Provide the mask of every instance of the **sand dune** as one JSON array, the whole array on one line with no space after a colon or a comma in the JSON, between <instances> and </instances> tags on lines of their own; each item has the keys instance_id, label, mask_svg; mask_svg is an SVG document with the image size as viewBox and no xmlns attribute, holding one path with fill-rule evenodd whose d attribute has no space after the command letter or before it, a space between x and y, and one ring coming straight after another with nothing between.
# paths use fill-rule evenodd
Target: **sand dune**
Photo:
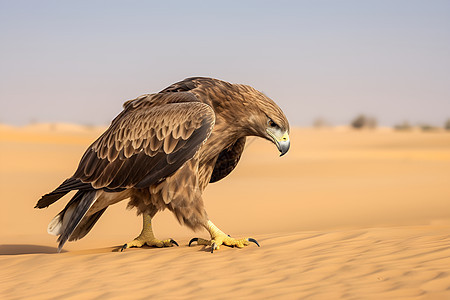
<instances>
[{"instance_id":1,"label":"sand dune","mask_svg":"<svg viewBox=\"0 0 450 300\"><path fill-rule=\"evenodd\" d=\"M268 142L256 140L250 142L238 167L228 178L207 188L204 199L212 221L232 236L252 236L260 242L261 248L252 245L244 249L223 248L211 255L203 246L187 247L188 240L195 236L206 237L206 232L193 232L179 225L170 213L164 211L155 218L155 232L159 238L173 237L181 246L163 249L145 248L116 252L117 247L135 237L140 232L140 218L125 209L126 203L120 203L110 208L87 237L77 242L66 244L63 253L56 254L55 237L45 234L48 221L65 205L63 201L43 210L32 209L36 200L71 175L87 145L102 131L68 126L21 128L0 126L0 266L0 299L14 299L147 298L151 296L166 298L188 298L211 297L313 299L450 299L450 134L445 132L415 132L327 130L296 129L291 133L292 149L287 156L278 159L276 149Z\"/></svg>"}]
</instances>

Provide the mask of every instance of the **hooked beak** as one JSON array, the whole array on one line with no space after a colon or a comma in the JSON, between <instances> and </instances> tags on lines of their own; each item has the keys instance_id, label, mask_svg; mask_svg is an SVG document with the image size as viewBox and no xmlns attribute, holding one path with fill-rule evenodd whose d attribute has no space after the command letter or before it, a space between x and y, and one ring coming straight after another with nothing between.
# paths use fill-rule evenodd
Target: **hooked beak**
<instances>
[{"instance_id":1,"label":"hooked beak","mask_svg":"<svg viewBox=\"0 0 450 300\"><path fill-rule=\"evenodd\" d=\"M269 130L267 130L267 132L272 138L277 147L280 152L280 156L282 156L287 153L290 147L290 143L289 136L287 132L283 132L285 133L280 137L278 137L277 138L276 133L274 133Z\"/></svg>"}]
</instances>

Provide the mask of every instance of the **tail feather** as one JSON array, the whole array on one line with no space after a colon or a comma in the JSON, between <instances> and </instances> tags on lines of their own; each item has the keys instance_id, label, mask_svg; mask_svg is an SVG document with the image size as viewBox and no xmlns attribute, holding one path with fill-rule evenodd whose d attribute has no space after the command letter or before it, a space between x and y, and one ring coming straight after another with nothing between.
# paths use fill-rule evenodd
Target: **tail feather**
<instances>
[{"instance_id":1,"label":"tail feather","mask_svg":"<svg viewBox=\"0 0 450 300\"><path fill-rule=\"evenodd\" d=\"M47 232L52 235L58 236L59 235L63 232L62 231L63 218L65 210L63 210L56 216L52 219L47 228Z\"/></svg>"},{"instance_id":2,"label":"tail feather","mask_svg":"<svg viewBox=\"0 0 450 300\"><path fill-rule=\"evenodd\" d=\"M72 177L67 179L57 188L53 191L41 197L34 208L43 208L47 207L55 202L71 191L74 190L85 190L94 189L90 183L84 183L78 179Z\"/></svg>"},{"instance_id":3,"label":"tail feather","mask_svg":"<svg viewBox=\"0 0 450 300\"><path fill-rule=\"evenodd\" d=\"M78 191L74 196L69 202L65 209L61 212L62 216L57 219L59 215L53 219L59 224L54 227L56 233L61 233L57 241L59 242L58 248L58 252L60 252L62 248L83 218L89 209L96 200L97 190L91 190L89 191ZM53 220L49 226L53 224Z\"/></svg>"},{"instance_id":4,"label":"tail feather","mask_svg":"<svg viewBox=\"0 0 450 300\"><path fill-rule=\"evenodd\" d=\"M69 241L73 241L78 240L84 237L92 228L105 211L106 211L107 207L105 207L105 208L88 217L84 217L80 223L76 228L69 238Z\"/></svg>"}]
</instances>

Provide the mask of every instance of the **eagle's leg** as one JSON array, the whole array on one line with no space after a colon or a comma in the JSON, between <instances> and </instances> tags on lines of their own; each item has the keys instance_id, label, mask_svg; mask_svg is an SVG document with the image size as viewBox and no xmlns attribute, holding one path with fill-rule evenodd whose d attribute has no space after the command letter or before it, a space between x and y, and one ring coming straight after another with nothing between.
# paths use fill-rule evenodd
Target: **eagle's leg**
<instances>
[{"instance_id":1,"label":"eagle's leg","mask_svg":"<svg viewBox=\"0 0 450 300\"><path fill-rule=\"evenodd\" d=\"M160 240L155 238L152 228L151 220L151 216L147 213L143 213L143 227L141 232L139 236L132 241L127 243L122 246L121 251L122 251L128 248L135 247L141 247L145 245L156 247L171 247L174 245L178 246L178 243L172 239Z\"/></svg>"},{"instance_id":2,"label":"eagle's leg","mask_svg":"<svg viewBox=\"0 0 450 300\"><path fill-rule=\"evenodd\" d=\"M198 244L201 245L211 246L211 254L215 250L219 249L221 245L226 245L226 246L242 248L249 245L251 241L259 246L258 242L254 238L249 238L235 239L226 234L222 231L209 220L208 220L205 226L211 236L211 240L207 240L200 238L193 238L189 243L189 247L193 241L197 241Z\"/></svg>"}]
</instances>

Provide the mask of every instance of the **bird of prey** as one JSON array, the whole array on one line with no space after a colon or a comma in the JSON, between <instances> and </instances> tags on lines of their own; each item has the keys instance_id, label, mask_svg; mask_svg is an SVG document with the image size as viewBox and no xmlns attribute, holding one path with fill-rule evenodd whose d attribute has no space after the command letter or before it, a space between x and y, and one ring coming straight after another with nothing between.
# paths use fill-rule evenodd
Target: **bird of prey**
<instances>
[{"instance_id":1,"label":"bird of prey","mask_svg":"<svg viewBox=\"0 0 450 300\"><path fill-rule=\"evenodd\" d=\"M242 248L252 242L259 244L252 238L235 239L227 235L212 223L204 208L202 193L208 184L221 180L235 168L241 157L248 136L257 136L273 142L283 156L289 149L289 123L281 109L267 96L247 85L233 84L213 78L193 77L176 83L157 93L144 95L124 103L124 109L111 123L109 127L85 152L74 174L53 191L43 196L36 204L36 208L48 207L72 190L77 191L64 208L49 224L48 233L59 236L58 252L69 241L81 239L87 234L109 206L129 198L129 207L135 207L143 217L143 228L139 236L124 245L121 250L141 246L168 247L178 244L172 239L160 240L155 237L152 230L152 219L158 211L169 209L181 223L194 230L204 227L210 234L211 240L195 238L190 241L211 247L211 252L223 245Z\"/></svg>"}]
</instances>

